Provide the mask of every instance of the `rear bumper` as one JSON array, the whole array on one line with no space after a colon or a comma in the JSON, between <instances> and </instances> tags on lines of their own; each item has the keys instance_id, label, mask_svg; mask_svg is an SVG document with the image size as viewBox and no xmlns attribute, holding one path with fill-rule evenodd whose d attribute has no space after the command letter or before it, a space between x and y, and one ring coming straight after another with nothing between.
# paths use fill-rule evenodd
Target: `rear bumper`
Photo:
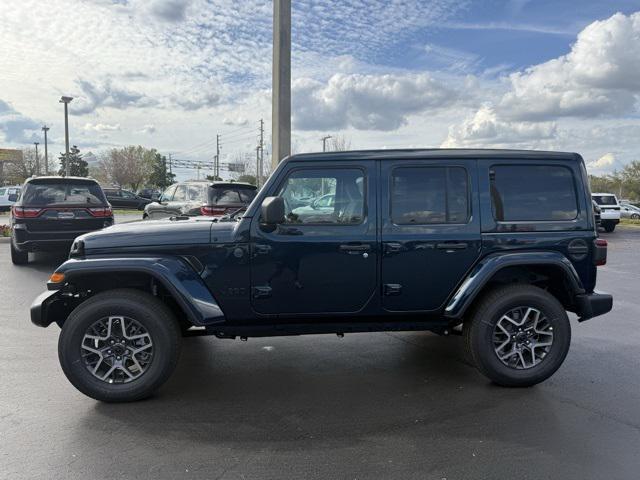
<instances>
[{"instance_id":1,"label":"rear bumper","mask_svg":"<svg viewBox=\"0 0 640 480\"><path fill-rule=\"evenodd\" d=\"M34 232L23 229L14 228L13 233L13 243L17 250L25 252L46 251L52 251L69 250L75 238L91 231L66 231L44 232Z\"/></svg>"},{"instance_id":2,"label":"rear bumper","mask_svg":"<svg viewBox=\"0 0 640 480\"><path fill-rule=\"evenodd\" d=\"M612 295L604 293L599 293L595 292L591 294L585 294L576 296L576 303L577 309L576 313L578 314L580 322L605 314L612 310L613 300Z\"/></svg>"}]
</instances>

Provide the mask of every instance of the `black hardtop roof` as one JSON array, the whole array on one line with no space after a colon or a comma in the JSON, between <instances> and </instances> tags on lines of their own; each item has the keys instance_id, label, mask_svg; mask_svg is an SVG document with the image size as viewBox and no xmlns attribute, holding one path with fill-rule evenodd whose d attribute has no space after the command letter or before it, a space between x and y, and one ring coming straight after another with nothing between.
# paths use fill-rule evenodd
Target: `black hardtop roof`
<instances>
[{"instance_id":1,"label":"black hardtop roof","mask_svg":"<svg viewBox=\"0 0 640 480\"><path fill-rule=\"evenodd\" d=\"M308 153L292 155L289 160L293 161L297 160L316 161L367 159L393 160L404 159L474 159L525 159L582 161L582 157L578 153L528 150L492 149L395 149L373 150L357 150L353 151Z\"/></svg>"}]
</instances>

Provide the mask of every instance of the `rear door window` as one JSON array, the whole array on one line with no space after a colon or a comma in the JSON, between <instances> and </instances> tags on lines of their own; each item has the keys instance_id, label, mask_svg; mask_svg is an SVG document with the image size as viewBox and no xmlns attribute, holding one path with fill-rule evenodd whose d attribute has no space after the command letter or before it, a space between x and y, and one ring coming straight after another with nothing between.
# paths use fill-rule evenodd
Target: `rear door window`
<instances>
[{"instance_id":1,"label":"rear door window","mask_svg":"<svg viewBox=\"0 0 640 480\"><path fill-rule=\"evenodd\" d=\"M577 196L572 172L569 168L553 165L495 165L490 170L490 183L493 215L495 220L504 222L523 221L566 221L575 219L577 215Z\"/></svg>"},{"instance_id":2,"label":"rear door window","mask_svg":"<svg viewBox=\"0 0 640 480\"><path fill-rule=\"evenodd\" d=\"M173 201L178 202L185 202L187 198L187 186L185 185L179 185L177 188L173 197Z\"/></svg>"},{"instance_id":3,"label":"rear door window","mask_svg":"<svg viewBox=\"0 0 640 480\"><path fill-rule=\"evenodd\" d=\"M103 205L107 203L102 190L99 185L95 183L45 182L31 182L26 185L21 203L26 206L72 205Z\"/></svg>"},{"instance_id":4,"label":"rear door window","mask_svg":"<svg viewBox=\"0 0 640 480\"><path fill-rule=\"evenodd\" d=\"M467 223L469 216L469 204L468 181L466 170L461 167L400 167L393 170L391 192L391 215L393 223L397 225L416 225L462 223Z\"/></svg>"}]
</instances>

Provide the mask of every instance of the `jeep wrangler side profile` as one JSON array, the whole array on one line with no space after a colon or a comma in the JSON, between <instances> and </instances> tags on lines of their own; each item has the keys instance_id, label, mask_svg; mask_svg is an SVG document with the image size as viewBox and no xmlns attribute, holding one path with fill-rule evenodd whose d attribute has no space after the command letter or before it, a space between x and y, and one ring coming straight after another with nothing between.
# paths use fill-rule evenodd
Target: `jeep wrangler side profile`
<instances>
[{"instance_id":1,"label":"jeep wrangler side profile","mask_svg":"<svg viewBox=\"0 0 640 480\"><path fill-rule=\"evenodd\" d=\"M86 395L102 401L132 401L151 395L169 376L177 363L182 336L207 334L221 338L384 331L430 331L444 335L461 332L471 361L492 381L503 386L530 386L549 378L561 365L569 349L571 330L567 312L575 312L580 322L612 310L612 296L595 292L597 266L606 263L607 243L597 236L587 176L582 157L574 153L492 150L444 150L436 149L303 154L285 158L245 212L236 211L223 218L183 217L118 225L76 238L67 261L52 274L47 289L31 306L31 321L44 328L55 321L61 328L58 351L62 369L73 385Z\"/></svg>"}]
</instances>

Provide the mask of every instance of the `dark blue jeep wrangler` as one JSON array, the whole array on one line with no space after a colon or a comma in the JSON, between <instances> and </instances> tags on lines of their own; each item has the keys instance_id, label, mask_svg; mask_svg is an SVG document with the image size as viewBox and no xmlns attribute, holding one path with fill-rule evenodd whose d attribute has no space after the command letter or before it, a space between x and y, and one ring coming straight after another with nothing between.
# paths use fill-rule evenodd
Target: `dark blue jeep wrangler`
<instances>
[{"instance_id":1,"label":"dark blue jeep wrangler","mask_svg":"<svg viewBox=\"0 0 640 480\"><path fill-rule=\"evenodd\" d=\"M148 396L169 377L178 359L182 336L209 334L221 338L404 330L431 331L444 335L462 333L470 359L492 381L505 386L531 386L551 376L562 364L570 345L569 310L583 321L612 310L612 296L595 292L596 267L605 263L607 244L597 236L587 176L582 158L574 153L483 150L397 150L295 155L282 162L250 206L220 219L184 217L120 225L76 238L68 260L52 274L47 290L31 306L31 321L44 328L55 321L61 328L59 358L67 378L84 394L103 401L130 401Z\"/></svg>"}]
</instances>

